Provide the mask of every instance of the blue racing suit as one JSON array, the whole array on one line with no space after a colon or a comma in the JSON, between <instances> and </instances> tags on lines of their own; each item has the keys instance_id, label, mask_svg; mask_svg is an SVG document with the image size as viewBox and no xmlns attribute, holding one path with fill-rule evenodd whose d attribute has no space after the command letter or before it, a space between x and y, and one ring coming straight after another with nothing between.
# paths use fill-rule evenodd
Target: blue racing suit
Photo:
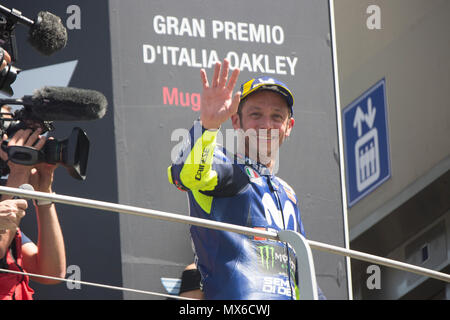
<instances>
[{"instance_id":1,"label":"blue racing suit","mask_svg":"<svg viewBox=\"0 0 450 320\"><path fill-rule=\"evenodd\" d=\"M190 216L263 230L271 230L290 229L305 235L298 206L298 200L292 188L285 182L272 174L268 168L249 159L231 154L216 144L217 131L205 130L197 120L190 131L190 138L182 149L177 160L168 169L169 181L188 193ZM296 284L296 260L294 252L287 244L267 239L200 227L192 226L190 230L198 267L202 277L202 287L206 299L246 300L253 299L296 299L298 295L298 288Z\"/></svg>"}]
</instances>

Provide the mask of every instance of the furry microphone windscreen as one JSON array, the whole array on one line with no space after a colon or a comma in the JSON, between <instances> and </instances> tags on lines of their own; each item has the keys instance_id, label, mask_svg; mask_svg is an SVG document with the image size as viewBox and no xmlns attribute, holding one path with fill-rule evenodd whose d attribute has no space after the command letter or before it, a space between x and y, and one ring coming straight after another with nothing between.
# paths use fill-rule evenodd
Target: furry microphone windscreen
<instances>
[{"instance_id":1,"label":"furry microphone windscreen","mask_svg":"<svg viewBox=\"0 0 450 320\"><path fill-rule=\"evenodd\" d=\"M60 18L48 12L39 12L38 17L34 24L30 28L28 41L33 47L41 53L48 56L65 47L67 43L67 31L62 23Z\"/></svg>"},{"instance_id":2,"label":"furry microphone windscreen","mask_svg":"<svg viewBox=\"0 0 450 320\"><path fill-rule=\"evenodd\" d=\"M105 114L107 109L107 99L103 94L97 91L93 90L82 89L66 87L44 87L35 91L31 98L31 103L27 103L27 114L31 118L48 121L75 121L94 120L102 118Z\"/></svg>"}]
</instances>

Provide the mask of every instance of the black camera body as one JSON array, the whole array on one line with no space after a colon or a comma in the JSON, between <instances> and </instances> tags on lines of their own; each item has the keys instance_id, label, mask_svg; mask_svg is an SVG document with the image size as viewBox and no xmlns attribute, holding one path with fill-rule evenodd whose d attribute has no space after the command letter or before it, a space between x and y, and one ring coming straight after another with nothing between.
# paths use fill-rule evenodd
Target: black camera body
<instances>
[{"instance_id":1,"label":"black camera body","mask_svg":"<svg viewBox=\"0 0 450 320\"><path fill-rule=\"evenodd\" d=\"M80 180L85 180L87 167L90 143L88 136L81 128L75 127L67 138L62 140L52 139L48 139L43 147L39 150L33 147L21 146L12 146L8 147L8 140L4 140L1 145L2 150L6 152L8 156L8 160L18 164L30 166L39 163L60 164L65 167L73 178ZM53 122L33 120L25 120L17 119L17 114L21 114L16 112L15 114L7 113L2 113L0 130L1 134L5 134L11 138L18 130L33 129L42 128L43 133L53 130ZM9 168L6 162L0 159L0 175L3 176L9 174Z\"/></svg>"},{"instance_id":2,"label":"black camera body","mask_svg":"<svg viewBox=\"0 0 450 320\"><path fill-rule=\"evenodd\" d=\"M0 71L0 92L8 96L12 96L14 93L11 85L16 79L21 70L11 64L17 60L17 46L15 36L15 24L12 20L5 18L7 17L0 16L0 47L5 50L9 52L12 61L5 68ZM3 51L0 55L1 63L3 60Z\"/></svg>"},{"instance_id":3,"label":"black camera body","mask_svg":"<svg viewBox=\"0 0 450 320\"><path fill-rule=\"evenodd\" d=\"M11 62L15 62L18 60L17 53L17 45L15 35L15 28L17 24L21 24L29 28L28 37L28 42L38 51L42 54L49 56L65 47L67 43L67 31L60 18L48 12L44 11L39 12L36 19L32 20L22 15L22 12L16 9L10 9L0 5L0 46L4 49L8 51L11 57ZM4 69L0 75L0 91L9 96L13 96L13 91L10 86L15 80L20 70L10 64Z\"/></svg>"}]
</instances>

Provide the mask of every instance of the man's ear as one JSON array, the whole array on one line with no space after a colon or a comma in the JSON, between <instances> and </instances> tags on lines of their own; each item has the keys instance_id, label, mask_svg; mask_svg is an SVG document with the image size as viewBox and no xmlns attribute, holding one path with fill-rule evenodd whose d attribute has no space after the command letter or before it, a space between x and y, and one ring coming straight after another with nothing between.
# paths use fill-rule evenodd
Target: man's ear
<instances>
[{"instance_id":1,"label":"man's ear","mask_svg":"<svg viewBox=\"0 0 450 320\"><path fill-rule=\"evenodd\" d=\"M232 125L235 130L241 128L240 117L238 113L236 113L231 116Z\"/></svg>"},{"instance_id":2,"label":"man's ear","mask_svg":"<svg viewBox=\"0 0 450 320\"><path fill-rule=\"evenodd\" d=\"M288 137L290 135L291 131L294 126L295 122L295 119L292 117L291 116L288 120L288 122L285 136Z\"/></svg>"}]
</instances>

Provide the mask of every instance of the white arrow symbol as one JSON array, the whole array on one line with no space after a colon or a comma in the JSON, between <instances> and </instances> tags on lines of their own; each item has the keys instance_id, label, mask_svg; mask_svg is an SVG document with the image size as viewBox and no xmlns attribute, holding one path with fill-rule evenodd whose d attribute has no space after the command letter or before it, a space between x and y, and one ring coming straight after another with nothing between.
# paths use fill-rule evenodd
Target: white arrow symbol
<instances>
[{"instance_id":1,"label":"white arrow symbol","mask_svg":"<svg viewBox=\"0 0 450 320\"><path fill-rule=\"evenodd\" d=\"M358 105L354 120L353 125L354 128L357 128L358 136L359 137L361 137L362 133L362 122L365 121L365 115L364 113Z\"/></svg>"},{"instance_id":2,"label":"white arrow symbol","mask_svg":"<svg viewBox=\"0 0 450 320\"><path fill-rule=\"evenodd\" d=\"M78 60L71 61L22 71L18 76L17 79L13 85L14 95L12 98L20 98L26 95L32 95L34 90L39 89L45 86L50 86L67 87L76 68Z\"/></svg>"},{"instance_id":3,"label":"white arrow symbol","mask_svg":"<svg viewBox=\"0 0 450 320\"><path fill-rule=\"evenodd\" d=\"M373 107L371 98L368 98L367 107L368 105L368 112L365 116L365 120L370 129L371 128L372 128L374 123L376 112L376 108Z\"/></svg>"}]
</instances>

